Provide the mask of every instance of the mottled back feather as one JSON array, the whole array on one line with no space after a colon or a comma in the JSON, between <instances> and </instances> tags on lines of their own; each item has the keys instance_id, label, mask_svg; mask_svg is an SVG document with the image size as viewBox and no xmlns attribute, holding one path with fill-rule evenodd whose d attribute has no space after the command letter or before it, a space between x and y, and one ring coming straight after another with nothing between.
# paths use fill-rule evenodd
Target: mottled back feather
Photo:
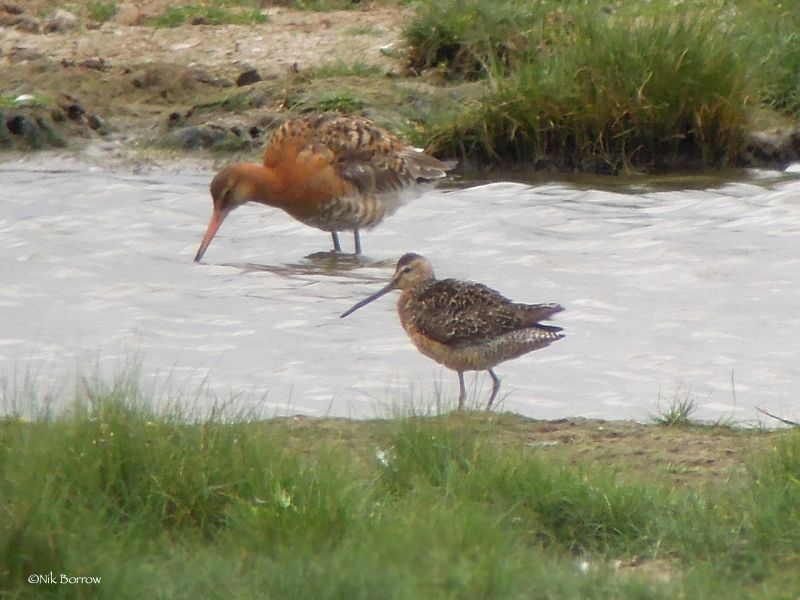
<instances>
[{"instance_id":1,"label":"mottled back feather","mask_svg":"<svg viewBox=\"0 0 800 600\"><path fill-rule=\"evenodd\" d=\"M513 302L498 292L482 284L452 279L443 279L425 284L412 292L414 302L419 305L409 315L411 323L424 335L433 340L444 344L453 345L464 343L480 343L504 334L530 328L536 328L555 334L562 329L556 326L539 324L539 321L547 319L564 308L556 304L542 304L530 305Z\"/></svg>"},{"instance_id":2,"label":"mottled back feather","mask_svg":"<svg viewBox=\"0 0 800 600\"><path fill-rule=\"evenodd\" d=\"M451 166L421 152L402 142L398 137L363 117L331 113L324 113L288 120L276 131L264 156L264 164L274 168L288 156L309 152L324 157L339 177L351 184L356 192L365 196L395 191L420 181L443 177Z\"/></svg>"}]
</instances>

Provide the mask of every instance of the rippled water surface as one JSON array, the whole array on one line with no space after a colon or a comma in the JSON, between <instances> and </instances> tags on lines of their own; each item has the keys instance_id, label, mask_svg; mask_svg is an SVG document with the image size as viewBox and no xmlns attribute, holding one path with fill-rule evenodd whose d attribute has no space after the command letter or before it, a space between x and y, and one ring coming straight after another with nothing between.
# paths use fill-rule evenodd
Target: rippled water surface
<instances>
[{"instance_id":1,"label":"rippled water surface","mask_svg":"<svg viewBox=\"0 0 800 600\"><path fill-rule=\"evenodd\" d=\"M568 337L548 348L500 365L502 408L541 419L574 416L645 419L675 398L692 397L700 406L697 417L755 421L755 405L794 419L800 416L800 172L739 174L739 181L688 180L597 180L567 183L495 183L427 193L363 236L365 258L312 256L331 247L329 235L296 223L281 211L245 205L228 218L200 264L191 262L210 215L209 173L113 172L83 166L54 169L41 163L0 164L0 281L0 376L9 391L30 375L39 387L59 386L77 373L112 373L138 361L143 381L188 392L202 388L272 414L300 413L366 417L386 414L387 406L431 402L438 389L452 402L458 391L456 375L418 354L401 329L395 310L395 293L342 320L338 314L388 281L397 257L409 250L429 256L439 276L479 280L522 302L561 302L567 309L556 318ZM492 383L486 375L468 375L468 383L484 402ZM352 235L342 235L346 250L352 248Z\"/></svg>"}]
</instances>

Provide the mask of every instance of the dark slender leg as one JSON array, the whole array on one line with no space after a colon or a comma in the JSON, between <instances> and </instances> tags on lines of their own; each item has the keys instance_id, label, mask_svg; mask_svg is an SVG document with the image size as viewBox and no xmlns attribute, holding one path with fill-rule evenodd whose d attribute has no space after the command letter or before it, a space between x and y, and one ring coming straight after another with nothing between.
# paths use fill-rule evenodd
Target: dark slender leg
<instances>
[{"instance_id":1,"label":"dark slender leg","mask_svg":"<svg viewBox=\"0 0 800 600\"><path fill-rule=\"evenodd\" d=\"M341 247L337 232L336 231L332 231L331 233L335 252L341 252Z\"/></svg>"},{"instance_id":2,"label":"dark slender leg","mask_svg":"<svg viewBox=\"0 0 800 600\"><path fill-rule=\"evenodd\" d=\"M491 410L492 405L494 401L499 390L501 381L498 376L494 373L492 369L488 369L488 371L491 376L493 380L493 387L492 391L487 407L487 411Z\"/></svg>"},{"instance_id":3,"label":"dark slender leg","mask_svg":"<svg viewBox=\"0 0 800 600\"><path fill-rule=\"evenodd\" d=\"M458 375L460 388L460 392L458 408L460 411L464 409L466 397L466 390L463 373L462 371L458 371Z\"/></svg>"},{"instance_id":4,"label":"dark slender leg","mask_svg":"<svg viewBox=\"0 0 800 600\"><path fill-rule=\"evenodd\" d=\"M361 253L361 246L359 230L356 228L354 231L355 254L360 255Z\"/></svg>"}]
</instances>

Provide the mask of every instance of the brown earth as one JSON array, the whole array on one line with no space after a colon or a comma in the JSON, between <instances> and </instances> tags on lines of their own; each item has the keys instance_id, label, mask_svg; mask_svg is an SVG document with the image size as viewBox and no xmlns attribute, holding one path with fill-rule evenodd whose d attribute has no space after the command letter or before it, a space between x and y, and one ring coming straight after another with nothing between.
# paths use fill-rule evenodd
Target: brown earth
<instances>
[{"instance_id":1,"label":"brown earth","mask_svg":"<svg viewBox=\"0 0 800 600\"><path fill-rule=\"evenodd\" d=\"M6 116L23 111L31 121L51 130L65 141L76 137L108 143L119 151L130 145L150 145L168 130L189 125L207 126L202 133L224 139L231 131L243 141L231 149L260 145L264 132L281 119L288 95L308 86L307 70L328 65L359 65L389 74L401 67L391 50L399 44L401 27L409 9L398 7L372 7L367 10L315 12L273 7L263 9L268 22L254 25L209 25L200 23L162 29L143 24L169 7L188 3L157 0L119 3L114 19L101 25L87 16L89 1L62 3L74 9L52 8L53 3L42 0L0 2L0 111L6 109ZM248 87L261 92L253 98L236 97L238 77L254 69L262 81ZM6 147L31 148L23 139L7 135ZM36 98L34 107L16 106L18 98L27 94ZM196 135L183 149L211 146Z\"/></svg>"},{"instance_id":2,"label":"brown earth","mask_svg":"<svg viewBox=\"0 0 800 600\"><path fill-rule=\"evenodd\" d=\"M369 64L391 68L394 62L380 52L381 47L400 42L400 28L407 9L392 7L373 7L368 10L314 12L275 7L265 9L267 23L248 25L207 25L202 23L163 28L141 25L147 19L160 15L165 7L188 3L151 0L138 3L123 3L111 21L100 25L79 13L70 13L76 20L73 25L57 26L58 17L38 18L32 16L54 3L42 1L19 2L17 6L38 26L38 31L31 31L29 26L7 26L2 42L3 57L13 53L17 49L26 49L57 62L80 63L87 60L104 60L108 68L129 68L138 64L167 62L206 70L218 77L236 77L243 67L254 66L265 76L280 75L293 68L301 69L335 60L344 62L363 61ZM6 7L15 3L5 2Z\"/></svg>"},{"instance_id":3,"label":"brown earth","mask_svg":"<svg viewBox=\"0 0 800 600\"><path fill-rule=\"evenodd\" d=\"M501 446L522 449L534 449L541 455L566 465L587 467L593 464L601 465L616 473L620 481L635 482L647 481L698 489L744 478L758 466L753 457L772 448L787 430L744 429L715 425L661 425L622 421L575 418L541 421L507 413L468 412L462 415L455 413L440 418L453 427L488 433L493 442ZM293 433L289 442L309 451L317 445L333 443L351 451L362 460L373 464L376 445L385 437L386 427L392 427L392 421L354 421L347 419L322 419L298 416L264 423L255 427L281 431L287 429Z\"/></svg>"},{"instance_id":4,"label":"brown earth","mask_svg":"<svg viewBox=\"0 0 800 600\"><path fill-rule=\"evenodd\" d=\"M195 17L179 27L156 28L152 21L168 8L210 5L208 0L122 0L115 2L24 0L0 0L0 150L34 150L51 147L91 148L93 155L140 161L152 154L185 159L186 151L211 150L228 157L237 151L255 159L272 129L292 111L340 109L362 111L416 143L425 143L415 137L421 115L430 114L432 106L455 112L481 90L478 84L445 87L427 84L427 77L437 79L437 72L414 78L400 77L404 70L402 29L413 9L398 5L354 1L355 10L318 12L295 10L260 1L266 23L242 25L210 25L205 18ZM746 152L737 161L743 166L783 167L800 155L800 127L789 125L751 134ZM100 23L91 18L91 6L116 5L116 13L108 22ZM231 1L221 6L232 15L254 10ZM359 71L372 76L358 78Z\"/></svg>"}]
</instances>

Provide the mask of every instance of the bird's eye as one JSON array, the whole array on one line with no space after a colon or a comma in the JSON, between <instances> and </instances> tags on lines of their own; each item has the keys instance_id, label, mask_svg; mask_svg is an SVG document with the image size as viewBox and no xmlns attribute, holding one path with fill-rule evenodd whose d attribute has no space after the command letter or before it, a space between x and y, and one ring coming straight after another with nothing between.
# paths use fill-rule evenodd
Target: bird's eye
<instances>
[{"instance_id":1,"label":"bird's eye","mask_svg":"<svg viewBox=\"0 0 800 600\"><path fill-rule=\"evenodd\" d=\"M405 266L402 272L405 273L410 273L412 270L410 266Z\"/></svg>"}]
</instances>

